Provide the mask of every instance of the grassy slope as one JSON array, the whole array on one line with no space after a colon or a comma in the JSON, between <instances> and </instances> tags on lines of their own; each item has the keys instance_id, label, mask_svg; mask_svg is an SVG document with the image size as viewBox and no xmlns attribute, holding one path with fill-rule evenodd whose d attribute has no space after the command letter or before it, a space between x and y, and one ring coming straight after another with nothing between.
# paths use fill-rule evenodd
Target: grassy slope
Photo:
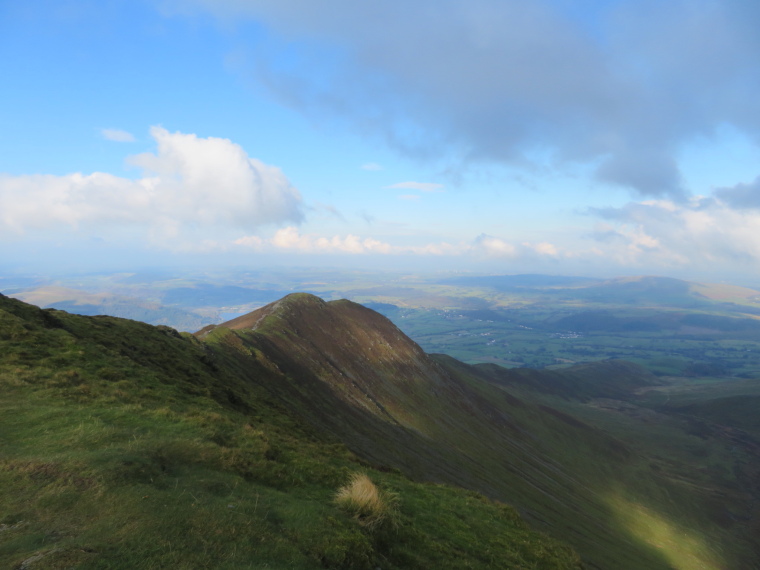
<instances>
[{"instance_id":1,"label":"grassy slope","mask_svg":"<svg viewBox=\"0 0 760 570\"><path fill-rule=\"evenodd\" d=\"M671 379L672 385L651 386L651 378L644 377L638 390L626 375L604 375L612 387L604 392L592 388L605 378L594 377L593 367L586 367L585 374L579 375L568 369L547 376L547 384L539 387L534 381L535 372L524 370L497 371L496 367L478 366L492 377L494 382L513 394L539 401L616 437L632 450L640 466L654 475L661 499L643 484L641 494L635 501L615 499L620 515L626 508L627 526L651 544L671 544L676 555L670 560L674 567L689 568L687 553L701 552L721 568L757 568L759 527L760 467L760 435L757 431L757 401L760 382L747 380L703 382L699 384ZM575 380L574 390L570 390L568 379Z\"/></svg>"},{"instance_id":2,"label":"grassy slope","mask_svg":"<svg viewBox=\"0 0 760 570\"><path fill-rule=\"evenodd\" d=\"M387 321L350 302L315 303L313 297L295 296L296 303L284 303L255 331L209 330L201 342L158 328L112 318L84 318L29 307L0 297L0 407L0 484L5 492L0 501L0 566L12 567L43 553L30 567L219 568L424 567L578 567L573 552L525 527L510 508L450 487L414 483L407 478L452 483L516 505L532 522L575 545L592 568L752 568L752 554L742 521L714 517L724 505L734 509L742 490L705 475L693 476L690 453L679 455L681 431L638 424L624 414L610 415L587 402L610 380L617 385L605 397L619 397L649 379L637 377L630 367L588 367L571 379L553 377L554 394L534 390L541 374L527 378L534 386L496 385L492 367L470 367L443 356L431 361ZM371 531L334 505L332 495L357 470L367 471L377 483L401 497L398 526ZM707 451L723 460L718 444ZM579 394L567 391L587 379ZM686 439L695 453L704 448ZM660 438L663 448L648 445Z\"/></svg>"},{"instance_id":3,"label":"grassy slope","mask_svg":"<svg viewBox=\"0 0 760 570\"><path fill-rule=\"evenodd\" d=\"M270 387L281 375L266 360L248 357L243 367L239 347L231 353L228 341L204 344L173 331L109 317L90 318L37 308L0 296L0 547L0 568L53 568L395 568L578 568L578 558L569 548L529 529L511 508L474 493L445 486L415 483L396 472L374 470L335 440L321 434L286 410L287 402ZM333 503L334 492L357 470L366 471L380 487L398 494L401 504L392 524L370 530Z\"/></svg>"},{"instance_id":4,"label":"grassy slope","mask_svg":"<svg viewBox=\"0 0 760 570\"><path fill-rule=\"evenodd\" d=\"M204 332L207 341L226 347L244 363L251 352L280 374L280 380L273 383L273 391L315 425L338 436L354 451L372 462L397 467L413 476L448 482L474 489L518 506L532 521L574 545L591 566L603 568L742 568L754 557L745 532L734 537L735 529L713 519L715 495L694 494L688 475L674 482L648 454L550 407L516 398L496 386L488 368L474 368L441 356L432 361L386 320L358 305L344 301L324 303L310 296L291 296L279 303L227 324L240 330L223 327ZM585 400L595 393L615 397L651 382L652 377L625 363L582 366L563 374L534 372L532 382L550 381L561 392L588 380L582 388ZM335 410L334 414L321 414L316 410ZM531 398L532 389L521 393ZM524 378L528 371L515 372Z\"/></svg>"}]
</instances>

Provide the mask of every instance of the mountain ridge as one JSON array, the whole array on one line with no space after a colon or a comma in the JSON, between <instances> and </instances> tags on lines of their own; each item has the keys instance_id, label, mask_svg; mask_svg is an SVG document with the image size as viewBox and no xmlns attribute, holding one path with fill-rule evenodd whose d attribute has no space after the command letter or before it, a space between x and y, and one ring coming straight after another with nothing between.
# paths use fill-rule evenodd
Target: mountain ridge
<instances>
[{"instance_id":1,"label":"mountain ridge","mask_svg":"<svg viewBox=\"0 0 760 570\"><path fill-rule=\"evenodd\" d=\"M652 383L653 376L634 364L610 361L551 372L472 367L444 357L431 358L386 319L349 300L327 302L300 293L246 315L214 329L212 333L232 335L247 348L276 357L278 364L300 362L297 375L310 390L319 385L324 391L319 405L332 409L339 400L347 410L361 410L371 415L345 425L303 407L302 413L321 429L332 433L357 454L382 466L399 468L408 475L475 489L491 497L514 504L532 523L573 543L588 562L601 567L640 568L644 559L649 567L666 567L653 552L626 543L618 528L609 524L608 500L600 500L612 480L624 486L632 496L647 497L652 510L678 496L678 504L690 501L688 490L649 468L645 458L627 444L537 398L534 403L522 399L527 394L542 391L580 401L603 397L621 398ZM616 544L618 560L598 548L598 542ZM389 366L376 356L382 345L393 363ZM613 509L629 509L628 500L613 499ZM577 465L580 458L599 464L595 469ZM275 391L287 392L288 373L284 381L276 384ZM693 513L702 526L714 525L701 514ZM571 530L561 528L572 518L577 526ZM637 561L628 567L619 556ZM522 390L509 392L510 384ZM620 378L610 384L610 376Z\"/></svg>"},{"instance_id":2,"label":"mountain ridge","mask_svg":"<svg viewBox=\"0 0 760 570\"><path fill-rule=\"evenodd\" d=\"M455 488L415 483L391 469L380 471L347 450L336 438L312 428L270 388L283 378L264 355L249 354L245 360L233 361L228 350L242 346L206 344L172 330L111 317L82 317L55 310L45 310L0 296L0 429L4 451L0 461L0 519L0 566L11 568L249 568L252 564L281 569L348 568L428 568L437 566L487 568L505 564L517 568L581 568L578 556L568 547L529 528L510 507ZM369 528L334 502L336 491L356 472L369 474L387 501L398 495L402 505L385 525ZM215 340L234 340L229 333Z\"/></svg>"},{"instance_id":3,"label":"mountain ridge","mask_svg":"<svg viewBox=\"0 0 760 570\"><path fill-rule=\"evenodd\" d=\"M93 402L163 409L155 418L184 418L208 433L195 456L219 457L219 478L229 469L246 483L285 489L296 498L301 485L337 485L339 471L327 464L344 462L337 450L346 448L357 464L404 487L406 479L458 486L513 505L532 524L574 546L591 568L748 568L754 542L740 518L713 520L721 505L712 505L719 495L724 506L738 512L749 503L746 491L708 481L709 487L682 468L675 478L667 463L576 414L577 407L603 394L624 398L652 380L631 364L610 362L549 374L538 371L507 371L485 365L471 366L441 355L427 355L386 318L349 300L325 302L309 294L295 294L222 325L204 328L193 336L111 317L76 317L56 310L43 311L0 296L0 337L8 346L0 376L10 392L24 390L34 394L61 393L81 406ZM167 478L188 468L171 449L189 444L175 440L139 459L150 477L129 467L149 494L171 492ZM392 546L347 523L369 558L399 561L404 544ZM331 558L321 551L320 564L330 567L359 567L348 553ZM646 528L664 528L666 533L687 532L687 542L647 535ZM402 512L407 530L412 531L425 517ZM195 401L213 403L214 410L180 411ZM315 458L299 464L305 450ZM323 487L309 493L330 497ZM60 371L46 372L49 360ZM436 516L446 521L445 504ZM575 567L568 557L561 567ZM138 388L144 396L129 395Z\"/></svg>"}]
</instances>

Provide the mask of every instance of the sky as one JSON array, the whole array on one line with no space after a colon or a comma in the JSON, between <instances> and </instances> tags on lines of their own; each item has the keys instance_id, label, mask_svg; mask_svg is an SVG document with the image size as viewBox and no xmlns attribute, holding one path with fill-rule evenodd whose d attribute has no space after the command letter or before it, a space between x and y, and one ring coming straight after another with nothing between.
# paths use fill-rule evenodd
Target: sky
<instances>
[{"instance_id":1,"label":"sky","mask_svg":"<svg viewBox=\"0 0 760 570\"><path fill-rule=\"evenodd\" d=\"M540 273L603 276L643 274L760 283L760 3L740 0L404 0L129 0L0 0L0 270L19 273L70 270L127 271L144 266L247 267L278 265L501 273Z\"/></svg>"}]
</instances>

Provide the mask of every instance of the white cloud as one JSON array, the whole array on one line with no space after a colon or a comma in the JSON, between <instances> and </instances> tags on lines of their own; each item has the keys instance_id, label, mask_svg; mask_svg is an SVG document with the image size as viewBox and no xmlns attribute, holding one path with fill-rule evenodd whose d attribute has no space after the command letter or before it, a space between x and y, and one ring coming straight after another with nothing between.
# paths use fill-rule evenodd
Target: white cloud
<instances>
[{"instance_id":1,"label":"white cloud","mask_svg":"<svg viewBox=\"0 0 760 570\"><path fill-rule=\"evenodd\" d=\"M261 252L280 252L318 254L373 254L396 255L441 256L483 256L487 258L534 259L559 257L560 254L555 246L547 242L512 244L502 239L484 234L480 235L471 243L452 244L445 242L431 243L423 245L393 245L375 238L352 235L327 237L311 234L302 234L296 227L290 226L279 230L270 238L263 238L254 235L241 237L233 242L235 245Z\"/></svg>"},{"instance_id":2,"label":"white cloud","mask_svg":"<svg viewBox=\"0 0 760 570\"><path fill-rule=\"evenodd\" d=\"M452 256L461 255L472 251L472 246L467 244L454 245L444 242L428 244L421 246L406 245L398 246L370 237L364 237L352 235L326 237L312 234L302 234L296 227L290 226L279 230L270 238L265 239L257 236L244 236L232 242L236 245L260 252L284 252L298 254L364 254L440 256Z\"/></svg>"},{"instance_id":3,"label":"white cloud","mask_svg":"<svg viewBox=\"0 0 760 570\"><path fill-rule=\"evenodd\" d=\"M540 242L542 243L532 244L525 243L523 245L532 249L538 254L543 256L556 257L559 255L558 251L555 245L547 242Z\"/></svg>"},{"instance_id":4,"label":"white cloud","mask_svg":"<svg viewBox=\"0 0 760 570\"><path fill-rule=\"evenodd\" d=\"M271 244L278 248L285 249L292 249L311 250L311 241L308 236L301 236L296 228L292 226L279 230L271 240Z\"/></svg>"},{"instance_id":5,"label":"white cloud","mask_svg":"<svg viewBox=\"0 0 760 570\"><path fill-rule=\"evenodd\" d=\"M621 208L592 210L594 214L608 221L592 235L603 254L621 263L658 264L662 266L705 267L711 266L719 270L737 262L756 267L760 262L760 211L754 208L740 209L718 198L696 198L686 203L674 202L665 200L631 203Z\"/></svg>"},{"instance_id":6,"label":"white cloud","mask_svg":"<svg viewBox=\"0 0 760 570\"><path fill-rule=\"evenodd\" d=\"M62 225L76 228L82 224L91 222L112 223L135 223L142 220L150 203L150 194L154 181L146 179L134 181L104 173L82 174L77 173L62 176L42 175L14 176L0 175L0 230L22 233L28 230L43 229Z\"/></svg>"},{"instance_id":7,"label":"white cloud","mask_svg":"<svg viewBox=\"0 0 760 570\"><path fill-rule=\"evenodd\" d=\"M406 189L417 190L425 192L433 192L442 191L443 186L442 184L418 182L409 181L407 182L402 182L387 186L384 188L391 189Z\"/></svg>"},{"instance_id":8,"label":"white cloud","mask_svg":"<svg viewBox=\"0 0 760 570\"><path fill-rule=\"evenodd\" d=\"M251 230L267 224L286 222L301 222L301 196L279 169L247 156L242 147L224 138L200 138L192 134L171 133L161 127L153 127L150 132L157 144L157 153L145 153L130 157L129 162L143 169L143 176L134 180L97 172L91 174L0 176L0 231L22 233L38 229L95 227L107 230L111 226L140 227L157 242L175 239L182 235L194 235L199 239L208 239L198 235L207 232L226 232L232 229Z\"/></svg>"},{"instance_id":9,"label":"white cloud","mask_svg":"<svg viewBox=\"0 0 760 570\"><path fill-rule=\"evenodd\" d=\"M246 236L235 240L234 244L257 250L282 250L294 253L338 253L361 254L379 253L381 254L398 253L399 249L373 238L363 238L350 234L344 237L334 236L330 238L312 235L302 234L293 225L279 230L270 238L266 240L256 236Z\"/></svg>"},{"instance_id":10,"label":"white cloud","mask_svg":"<svg viewBox=\"0 0 760 570\"><path fill-rule=\"evenodd\" d=\"M517 250L516 246L498 238L485 234L481 234L475 241L476 248L480 249L488 255L490 256L503 257L508 257L513 258L517 256Z\"/></svg>"},{"instance_id":11,"label":"white cloud","mask_svg":"<svg viewBox=\"0 0 760 570\"><path fill-rule=\"evenodd\" d=\"M257 226L275 222L300 221L302 217L300 209L301 197L279 168L265 164L254 158L249 158L241 147L227 139L215 138L200 138L193 134L171 133L160 127L152 127L151 134L158 144L157 154L146 153L130 157L130 162L157 176L156 207L171 216L176 212L179 220L204 224L222 224L240 228Z\"/></svg>"},{"instance_id":12,"label":"white cloud","mask_svg":"<svg viewBox=\"0 0 760 570\"><path fill-rule=\"evenodd\" d=\"M421 246L412 246L407 250L410 252L419 255L444 256L457 256L466 254L472 251L472 246L467 244L451 244L444 242L434 243Z\"/></svg>"},{"instance_id":13,"label":"white cloud","mask_svg":"<svg viewBox=\"0 0 760 570\"><path fill-rule=\"evenodd\" d=\"M136 140L133 134L123 130L115 129L101 129L101 134L103 138L110 141L119 142L133 142Z\"/></svg>"},{"instance_id":14,"label":"white cloud","mask_svg":"<svg viewBox=\"0 0 760 570\"><path fill-rule=\"evenodd\" d=\"M240 246L257 250L261 249L265 243L263 239L258 236L244 236L234 241L233 243Z\"/></svg>"},{"instance_id":15,"label":"white cloud","mask_svg":"<svg viewBox=\"0 0 760 570\"><path fill-rule=\"evenodd\" d=\"M523 242L516 244L507 241L503 239L486 234L482 234L476 238L472 247L472 252L484 254L486 257L512 259L537 259L556 258L567 255L560 252L554 244L547 242L532 243L530 242Z\"/></svg>"},{"instance_id":16,"label":"white cloud","mask_svg":"<svg viewBox=\"0 0 760 570\"><path fill-rule=\"evenodd\" d=\"M760 134L760 67L756 64L760 55L760 11L756 2L701 0L654 1L650 0L574 3L563 0L475 0L471 2L326 0L314 3L297 0L165 0L176 11L204 10L229 21L251 19L266 27L274 43L284 38L300 58L289 58L287 66L280 64L280 50L259 50L263 55L256 63L260 81L284 103L310 115L339 114L354 122L359 133L373 132L406 155L468 161L483 160L519 166L530 160L532 151L549 148L556 161L595 165L600 181L628 187L645 196L684 198L678 151L692 139L713 133L719 125L728 123L751 138ZM325 48L339 51L339 57L322 57Z\"/></svg>"},{"instance_id":17,"label":"white cloud","mask_svg":"<svg viewBox=\"0 0 760 570\"><path fill-rule=\"evenodd\" d=\"M369 171L378 171L383 170L383 168L380 164L374 163L366 163L361 166L361 169Z\"/></svg>"}]
</instances>

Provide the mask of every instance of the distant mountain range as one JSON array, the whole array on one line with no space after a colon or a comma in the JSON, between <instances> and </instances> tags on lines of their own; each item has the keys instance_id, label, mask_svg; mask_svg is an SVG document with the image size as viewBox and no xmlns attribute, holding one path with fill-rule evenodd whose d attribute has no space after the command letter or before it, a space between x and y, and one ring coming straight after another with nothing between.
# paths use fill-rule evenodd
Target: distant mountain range
<instances>
[{"instance_id":1,"label":"distant mountain range","mask_svg":"<svg viewBox=\"0 0 760 570\"><path fill-rule=\"evenodd\" d=\"M370 306L399 306L417 308L453 308L470 311L487 310L504 305L503 295L520 298L530 303L574 303L600 306L663 307L710 311L719 310L760 315L760 291L732 285L698 283L663 277L644 276L607 279L569 276L527 275L464 276L440 278L421 277L400 279L386 278L386 282L368 286L365 278L345 272L329 280L300 277L290 283L285 276L280 282L243 275L233 277L234 285L213 276L184 278L167 275L149 276L132 275L94 276L51 281L17 279L0 292L45 308L55 308L90 316L103 314L138 320L152 324L164 324L182 331L192 332L208 324L228 319L277 300L295 288L330 298L349 298Z\"/></svg>"}]
</instances>

